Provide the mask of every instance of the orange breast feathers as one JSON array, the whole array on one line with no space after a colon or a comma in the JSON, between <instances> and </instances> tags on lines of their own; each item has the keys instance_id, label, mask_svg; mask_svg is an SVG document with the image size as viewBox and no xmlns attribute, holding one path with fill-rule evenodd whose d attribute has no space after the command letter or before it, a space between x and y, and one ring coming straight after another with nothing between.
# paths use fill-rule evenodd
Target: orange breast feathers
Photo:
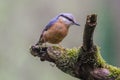
<instances>
[{"instance_id":1,"label":"orange breast feathers","mask_svg":"<svg viewBox=\"0 0 120 80\"><path fill-rule=\"evenodd\" d=\"M68 32L69 26L65 24L63 24L63 23L59 21L57 22L51 26L48 30L43 33L43 36L44 42L48 42L53 44L57 44L61 42L67 34Z\"/></svg>"}]
</instances>

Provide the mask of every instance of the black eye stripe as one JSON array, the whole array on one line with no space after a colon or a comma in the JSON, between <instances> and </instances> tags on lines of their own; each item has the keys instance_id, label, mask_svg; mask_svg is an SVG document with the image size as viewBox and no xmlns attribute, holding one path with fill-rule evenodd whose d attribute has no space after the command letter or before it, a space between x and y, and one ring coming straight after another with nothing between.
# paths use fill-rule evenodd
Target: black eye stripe
<instances>
[{"instance_id":1,"label":"black eye stripe","mask_svg":"<svg viewBox=\"0 0 120 80\"><path fill-rule=\"evenodd\" d=\"M65 18L74 23L74 21L68 17L63 15L59 15Z\"/></svg>"}]
</instances>

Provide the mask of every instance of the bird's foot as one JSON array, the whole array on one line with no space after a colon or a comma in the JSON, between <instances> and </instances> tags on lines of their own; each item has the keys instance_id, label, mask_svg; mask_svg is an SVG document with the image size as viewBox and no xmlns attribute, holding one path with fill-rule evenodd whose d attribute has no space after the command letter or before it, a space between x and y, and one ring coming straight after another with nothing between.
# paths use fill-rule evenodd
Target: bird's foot
<instances>
[{"instance_id":1,"label":"bird's foot","mask_svg":"<svg viewBox=\"0 0 120 80\"><path fill-rule=\"evenodd\" d=\"M62 48L63 46L60 44L58 44L58 47Z\"/></svg>"}]
</instances>

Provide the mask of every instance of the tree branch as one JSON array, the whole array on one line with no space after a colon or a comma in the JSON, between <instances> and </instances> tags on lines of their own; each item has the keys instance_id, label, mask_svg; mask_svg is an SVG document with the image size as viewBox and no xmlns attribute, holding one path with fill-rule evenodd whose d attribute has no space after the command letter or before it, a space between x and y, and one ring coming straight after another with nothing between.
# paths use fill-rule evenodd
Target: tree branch
<instances>
[{"instance_id":1,"label":"tree branch","mask_svg":"<svg viewBox=\"0 0 120 80\"><path fill-rule=\"evenodd\" d=\"M91 14L93 15L88 15L87 18L84 31L83 42L83 49L87 51L87 50L91 50L91 48L92 48L94 44L93 43L93 36L94 30L96 26L97 22L96 23L97 19L97 15L95 14Z\"/></svg>"},{"instance_id":2,"label":"tree branch","mask_svg":"<svg viewBox=\"0 0 120 80\"><path fill-rule=\"evenodd\" d=\"M72 76L76 77L83 80L120 80L120 69L110 65L106 63L104 59L101 57L99 47L95 46L93 42L93 35L97 22L97 15L95 14L91 14L93 15L88 15L86 21L84 32L83 39L83 46L82 44L81 48L76 48L68 49L56 46L54 46L44 47L39 45L35 45L30 48L30 53L34 56L40 57L41 62L42 61L46 61L44 60L55 63L58 68L60 69L64 72L71 75Z\"/></svg>"}]
</instances>

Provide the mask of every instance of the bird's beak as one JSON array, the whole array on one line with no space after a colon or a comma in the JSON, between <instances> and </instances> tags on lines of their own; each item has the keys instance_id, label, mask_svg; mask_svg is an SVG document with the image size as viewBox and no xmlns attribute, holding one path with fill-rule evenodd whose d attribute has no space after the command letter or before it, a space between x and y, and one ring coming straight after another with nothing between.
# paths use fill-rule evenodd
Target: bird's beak
<instances>
[{"instance_id":1,"label":"bird's beak","mask_svg":"<svg viewBox=\"0 0 120 80\"><path fill-rule=\"evenodd\" d=\"M80 26L81 25L76 22L74 22L74 25Z\"/></svg>"}]
</instances>

